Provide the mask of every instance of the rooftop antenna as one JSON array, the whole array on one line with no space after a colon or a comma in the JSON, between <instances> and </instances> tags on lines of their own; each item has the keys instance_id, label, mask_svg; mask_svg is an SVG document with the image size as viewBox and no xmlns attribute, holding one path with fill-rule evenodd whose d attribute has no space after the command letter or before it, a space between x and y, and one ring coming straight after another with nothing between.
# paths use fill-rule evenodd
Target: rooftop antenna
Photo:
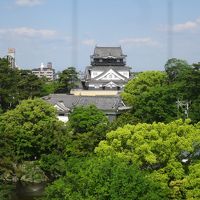
<instances>
[{"instance_id":1,"label":"rooftop antenna","mask_svg":"<svg viewBox=\"0 0 200 200\"><path fill-rule=\"evenodd\" d=\"M43 70L44 66L43 62L42 64L41 62L40 69Z\"/></svg>"}]
</instances>

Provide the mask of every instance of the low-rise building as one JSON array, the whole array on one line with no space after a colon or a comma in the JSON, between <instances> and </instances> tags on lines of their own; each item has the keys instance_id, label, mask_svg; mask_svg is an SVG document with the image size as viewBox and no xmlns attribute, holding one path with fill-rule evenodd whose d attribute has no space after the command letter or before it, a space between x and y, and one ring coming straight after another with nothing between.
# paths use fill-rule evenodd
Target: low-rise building
<instances>
[{"instance_id":1,"label":"low-rise building","mask_svg":"<svg viewBox=\"0 0 200 200\"><path fill-rule=\"evenodd\" d=\"M46 68L42 62L41 65L39 68L36 68L32 69L32 73L39 77L40 78L45 77L50 80L53 81L55 78L55 69L53 69L52 64L51 62L48 62Z\"/></svg>"}]
</instances>

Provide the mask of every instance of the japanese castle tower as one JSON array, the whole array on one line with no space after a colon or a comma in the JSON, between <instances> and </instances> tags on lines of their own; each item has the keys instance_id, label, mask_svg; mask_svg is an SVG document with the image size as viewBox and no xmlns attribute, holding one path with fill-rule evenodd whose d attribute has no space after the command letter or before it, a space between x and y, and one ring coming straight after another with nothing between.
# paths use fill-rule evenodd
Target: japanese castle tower
<instances>
[{"instance_id":1,"label":"japanese castle tower","mask_svg":"<svg viewBox=\"0 0 200 200\"><path fill-rule=\"evenodd\" d=\"M131 109L131 107L127 107L119 95L120 90L124 88L130 77L130 67L126 66L126 55L123 54L121 47L98 47L96 46L94 50L94 54L90 56L91 60L91 65L87 67L84 76L82 80L83 89L75 89L70 91L70 95L68 94L52 94L42 98L51 103L57 109L58 117L61 120L65 122L68 121L68 116L71 111L77 106L81 106L94 105L105 113L109 120L112 121L119 115L124 112Z\"/></svg>"},{"instance_id":2,"label":"japanese castle tower","mask_svg":"<svg viewBox=\"0 0 200 200\"><path fill-rule=\"evenodd\" d=\"M91 90L121 90L128 81L130 77L130 67L126 66L126 55L123 54L121 47L100 47L96 46L94 50L94 54L90 56L91 61L91 65L87 67L86 66L85 76L82 82L84 89Z\"/></svg>"}]
</instances>

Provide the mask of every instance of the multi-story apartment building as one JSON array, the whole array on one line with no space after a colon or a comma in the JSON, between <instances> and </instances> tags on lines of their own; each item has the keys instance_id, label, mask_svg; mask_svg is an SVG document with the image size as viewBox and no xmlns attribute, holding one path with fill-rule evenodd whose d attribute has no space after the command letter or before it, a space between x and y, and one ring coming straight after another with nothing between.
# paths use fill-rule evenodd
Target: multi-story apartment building
<instances>
[{"instance_id":1,"label":"multi-story apartment building","mask_svg":"<svg viewBox=\"0 0 200 200\"><path fill-rule=\"evenodd\" d=\"M55 69L53 69L52 64L51 62L48 62L46 68L42 62L41 65L39 68L32 69L32 73L39 77L40 78L45 77L50 80L51 80L51 81L55 79Z\"/></svg>"}]
</instances>

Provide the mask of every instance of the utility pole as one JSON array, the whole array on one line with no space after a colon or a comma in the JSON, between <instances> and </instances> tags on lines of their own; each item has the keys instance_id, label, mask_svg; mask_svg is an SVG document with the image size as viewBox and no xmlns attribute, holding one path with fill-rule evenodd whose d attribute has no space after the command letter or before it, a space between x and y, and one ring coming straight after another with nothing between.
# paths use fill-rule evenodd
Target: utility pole
<instances>
[{"instance_id":1,"label":"utility pole","mask_svg":"<svg viewBox=\"0 0 200 200\"><path fill-rule=\"evenodd\" d=\"M178 111L177 115L177 117L180 109L182 110L180 111L184 111L184 119L187 119L189 114L189 104L192 103L187 100L185 101L180 101L179 98L176 102Z\"/></svg>"}]
</instances>

